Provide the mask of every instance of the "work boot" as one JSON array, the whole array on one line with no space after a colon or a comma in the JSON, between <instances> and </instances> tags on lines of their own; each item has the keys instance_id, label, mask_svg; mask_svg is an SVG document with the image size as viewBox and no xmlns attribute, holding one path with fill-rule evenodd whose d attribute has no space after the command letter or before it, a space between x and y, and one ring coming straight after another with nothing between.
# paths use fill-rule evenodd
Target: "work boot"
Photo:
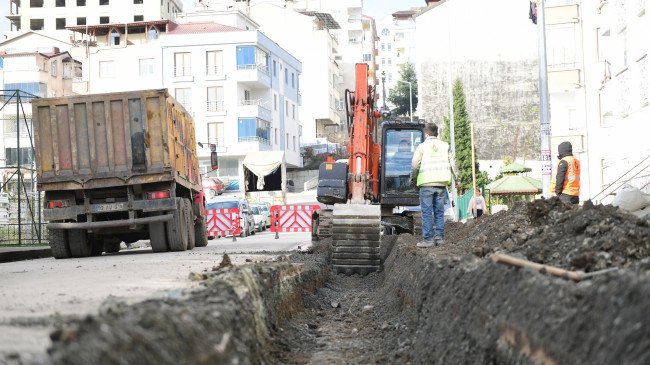
<instances>
[{"instance_id":1,"label":"work boot","mask_svg":"<svg viewBox=\"0 0 650 365\"><path fill-rule=\"evenodd\" d=\"M417 244L416 246L420 248L426 248L435 246L433 241L423 241L418 243Z\"/></svg>"},{"instance_id":2,"label":"work boot","mask_svg":"<svg viewBox=\"0 0 650 365\"><path fill-rule=\"evenodd\" d=\"M440 246L444 244L444 241L442 237L434 237L434 242L436 246Z\"/></svg>"}]
</instances>

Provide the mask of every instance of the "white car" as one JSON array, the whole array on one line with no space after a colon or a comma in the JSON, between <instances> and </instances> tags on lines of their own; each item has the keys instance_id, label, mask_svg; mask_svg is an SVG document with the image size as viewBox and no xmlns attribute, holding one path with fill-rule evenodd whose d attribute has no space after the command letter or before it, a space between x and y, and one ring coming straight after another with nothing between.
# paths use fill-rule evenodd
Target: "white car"
<instances>
[{"instance_id":1,"label":"white car","mask_svg":"<svg viewBox=\"0 0 650 365\"><path fill-rule=\"evenodd\" d=\"M250 209L253 215L255 224L255 231L259 231L260 232L266 230L266 216L259 206L251 206Z\"/></svg>"}]
</instances>

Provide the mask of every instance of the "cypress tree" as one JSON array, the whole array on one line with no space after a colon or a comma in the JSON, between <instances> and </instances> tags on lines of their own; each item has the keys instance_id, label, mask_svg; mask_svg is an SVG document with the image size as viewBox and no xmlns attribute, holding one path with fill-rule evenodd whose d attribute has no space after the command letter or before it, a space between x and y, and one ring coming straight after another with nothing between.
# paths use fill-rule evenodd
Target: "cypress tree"
<instances>
[{"instance_id":1,"label":"cypress tree","mask_svg":"<svg viewBox=\"0 0 650 365\"><path fill-rule=\"evenodd\" d=\"M456 159L460 172L462 184L461 191L462 192L472 189L472 167L471 144L471 130L469 117L467 111L463 86L462 82L458 77L454 83L452 92L454 111L454 130ZM478 188L487 183L487 173L479 171L479 163L477 158L476 160L477 150L475 145L475 160L476 184ZM450 119L448 116L444 118L444 129L441 138L444 141L450 143Z\"/></svg>"}]
</instances>

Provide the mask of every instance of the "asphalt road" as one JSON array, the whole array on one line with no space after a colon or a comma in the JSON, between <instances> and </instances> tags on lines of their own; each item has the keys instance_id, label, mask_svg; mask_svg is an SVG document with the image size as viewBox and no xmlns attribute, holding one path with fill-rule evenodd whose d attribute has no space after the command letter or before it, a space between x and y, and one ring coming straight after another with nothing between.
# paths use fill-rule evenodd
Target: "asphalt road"
<instances>
[{"instance_id":1,"label":"asphalt road","mask_svg":"<svg viewBox=\"0 0 650 365\"><path fill-rule=\"evenodd\" d=\"M96 257L58 260L49 258L4 263L0 263L0 364L12 353L20 355L21 359L40 363L50 342L48 335L52 328L46 318L56 315L83 315L96 313L102 303L109 297L129 303L135 303L150 298L179 295L180 291L198 287L197 282L190 280L190 274L208 271L220 263L224 253L228 253L234 264L239 265L252 261L272 260L279 255L286 254L300 247L304 250L311 242L310 233L280 233L279 239L275 239L275 234L267 230L245 238L237 237L234 243L230 237L210 240L207 246L181 252L153 253L144 240L133 245L142 247Z\"/></svg>"}]
</instances>

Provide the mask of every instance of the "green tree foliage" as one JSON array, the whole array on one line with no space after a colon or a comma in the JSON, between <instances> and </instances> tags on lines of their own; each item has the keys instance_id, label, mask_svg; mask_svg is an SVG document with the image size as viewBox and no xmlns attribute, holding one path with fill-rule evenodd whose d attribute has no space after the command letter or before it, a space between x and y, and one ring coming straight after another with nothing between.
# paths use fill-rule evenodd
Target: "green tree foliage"
<instances>
[{"instance_id":1,"label":"green tree foliage","mask_svg":"<svg viewBox=\"0 0 650 365\"><path fill-rule=\"evenodd\" d=\"M456 159L460 172L462 184L461 191L463 192L472 189L472 167L471 144L471 129L465 101L465 97L462 83L460 79L456 79L453 86L454 127L455 147ZM475 158L476 186L479 188L488 182L487 172L481 172L479 168L479 163L476 157L477 151L475 145ZM444 128L441 138L450 144L450 117L444 117Z\"/></svg>"},{"instance_id":2,"label":"green tree foliage","mask_svg":"<svg viewBox=\"0 0 650 365\"><path fill-rule=\"evenodd\" d=\"M390 89L387 100L396 106L392 111L392 115L404 117L409 115L410 111L410 98L409 85L407 82L411 82L412 102L412 107L415 112L418 104L418 85L414 65L408 62L400 73L400 80L405 82L398 82L396 88Z\"/></svg>"}]
</instances>

